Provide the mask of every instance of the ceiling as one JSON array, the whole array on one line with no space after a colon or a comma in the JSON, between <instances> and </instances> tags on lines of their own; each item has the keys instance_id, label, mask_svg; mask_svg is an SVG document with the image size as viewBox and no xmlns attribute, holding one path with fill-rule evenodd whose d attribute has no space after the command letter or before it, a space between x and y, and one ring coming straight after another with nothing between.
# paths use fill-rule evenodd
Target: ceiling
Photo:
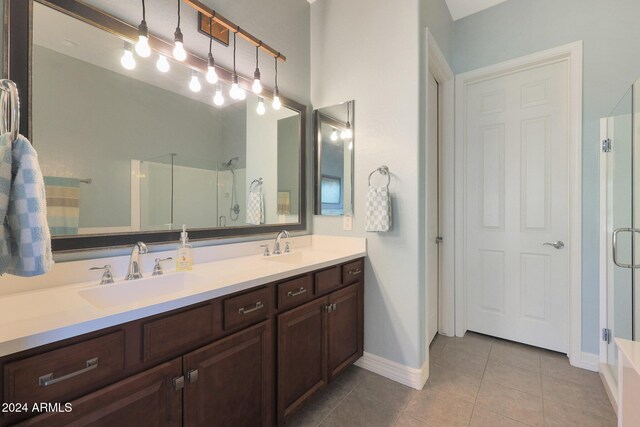
<instances>
[{"instance_id":1,"label":"ceiling","mask_svg":"<svg viewBox=\"0 0 640 427\"><path fill-rule=\"evenodd\" d=\"M450 13L454 21L465 17L504 2L505 0L446 0Z\"/></svg>"},{"instance_id":2,"label":"ceiling","mask_svg":"<svg viewBox=\"0 0 640 427\"><path fill-rule=\"evenodd\" d=\"M465 17L496 5L507 0L446 0L446 3L449 9L451 15L454 21ZM306 0L312 5L316 0Z\"/></svg>"}]
</instances>

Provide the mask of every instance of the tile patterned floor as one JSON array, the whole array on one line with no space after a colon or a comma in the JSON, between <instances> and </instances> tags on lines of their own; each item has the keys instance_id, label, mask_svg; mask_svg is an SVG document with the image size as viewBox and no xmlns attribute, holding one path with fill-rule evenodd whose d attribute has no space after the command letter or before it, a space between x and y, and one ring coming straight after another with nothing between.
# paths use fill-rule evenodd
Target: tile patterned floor
<instances>
[{"instance_id":1,"label":"tile patterned floor","mask_svg":"<svg viewBox=\"0 0 640 427\"><path fill-rule=\"evenodd\" d=\"M463 338L436 337L431 346L430 378L423 390L417 391L356 367L352 367L328 387L317 395L288 422L286 426L393 427L444 426L558 426L603 427L616 425L616 418L598 374L570 366L566 356L540 349L476 334L469 333Z\"/></svg>"}]
</instances>

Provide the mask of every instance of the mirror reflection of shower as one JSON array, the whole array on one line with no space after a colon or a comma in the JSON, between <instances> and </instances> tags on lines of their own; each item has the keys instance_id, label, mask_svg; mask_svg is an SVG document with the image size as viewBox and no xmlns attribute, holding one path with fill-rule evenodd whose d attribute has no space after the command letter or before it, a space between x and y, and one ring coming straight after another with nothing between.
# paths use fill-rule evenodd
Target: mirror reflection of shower
<instances>
[{"instance_id":1,"label":"mirror reflection of shower","mask_svg":"<svg viewBox=\"0 0 640 427\"><path fill-rule=\"evenodd\" d=\"M227 162L223 163L223 167L229 170L232 174L232 180L230 212L230 217L232 221L237 221L239 216L240 211L240 207L238 203L237 194L237 179L234 167L234 163L239 161L239 157L233 157Z\"/></svg>"}]
</instances>

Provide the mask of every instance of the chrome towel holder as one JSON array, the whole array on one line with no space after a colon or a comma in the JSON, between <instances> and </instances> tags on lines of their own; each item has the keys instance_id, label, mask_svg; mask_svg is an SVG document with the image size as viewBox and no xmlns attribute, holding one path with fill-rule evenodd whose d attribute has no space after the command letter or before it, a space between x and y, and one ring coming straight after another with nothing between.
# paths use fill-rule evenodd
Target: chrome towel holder
<instances>
[{"instance_id":1,"label":"chrome towel holder","mask_svg":"<svg viewBox=\"0 0 640 427\"><path fill-rule=\"evenodd\" d=\"M252 192L257 189L257 188L263 184L263 178L261 177L257 179L255 179L253 180L250 185L250 190L248 191Z\"/></svg>"},{"instance_id":2,"label":"chrome towel holder","mask_svg":"<svg viewBox=\"0 0 640 427\"><path fill-rule=\"evenodd\" d=\"M2 106L2 117L0 120L0 134L10 133L13 143L17 140L20 128L20 103L17 86L14 82L8 79L0 79L0 103Z\"/></svg>"},{"instance_id":3,"label":"chrome towel holder","mask_svg":"<svg viewBox=\"0 0 640 427\"><path fill-rule=\"evenodd\" d=\"M371 179L374 174L377 173L387 177L387 182L386 186L390 185L391 178L391 174L388 166L384 165L382 165L370 173L369 175L368 182L370 187L371 185Z\"/></svg>"}]
</instances>

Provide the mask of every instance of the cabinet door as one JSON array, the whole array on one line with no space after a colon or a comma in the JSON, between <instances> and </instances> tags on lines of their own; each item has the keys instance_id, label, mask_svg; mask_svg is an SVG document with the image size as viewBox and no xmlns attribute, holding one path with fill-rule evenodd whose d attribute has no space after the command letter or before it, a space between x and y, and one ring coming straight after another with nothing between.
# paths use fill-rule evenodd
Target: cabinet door
<instances>
[{"instance_id":1,"label":"cabinet door","mask_svg":"<svg viewBox=\"0 0 640 427\"><path fill-rule=\"evenodd\" d=\"M317 391L325 386L327 382L326 345L326 313L328 298L324 297L279 315L278 322L278 395L277 403L278 409L278 422L282 423L287 416L300 406L303 402Z\"/></svg>"},{"instance_id":2,"label":"cabinet door","mask_svg":"<svg viewBox=\"0 0 640 427\"><path fill-rule=\"evenodd\" d=\"M242 427L271 426L271 417L273 357L272 352L271 321L266 321L197 350L184 356L185 387L184 392L184 426L233 427Z\"/></svg>"},{"instance_id":3,"label":"cabinet door","mask_svg":"<svg viewBox=\"0 0 640 427\"><path fill-rule=\"evenodd\" d=\"M328 368L330 380L361 357L363 353L363 300L362 283L358 283L349 287L333 293L329 297L330 309L328 315Z\"/></svg>"},{"instance_id":4,"label":"cabinet door","mask_svg":"<svg viewBox=\"0 0 640 427\"><path fill-rule=\"evenodd\" d=\"M182 376L182 359L176 359L139 374L131 377L71 402L72 406L72 412L50 412L25 421L21 426L40 426L44 427L69 426L85 426L100 427L123 426L149 427L172 426L180 426L182 421L182 390L174 390L173 379ZM64 411L64 403L60 408Z\"/></svg>"}]
</instances>

